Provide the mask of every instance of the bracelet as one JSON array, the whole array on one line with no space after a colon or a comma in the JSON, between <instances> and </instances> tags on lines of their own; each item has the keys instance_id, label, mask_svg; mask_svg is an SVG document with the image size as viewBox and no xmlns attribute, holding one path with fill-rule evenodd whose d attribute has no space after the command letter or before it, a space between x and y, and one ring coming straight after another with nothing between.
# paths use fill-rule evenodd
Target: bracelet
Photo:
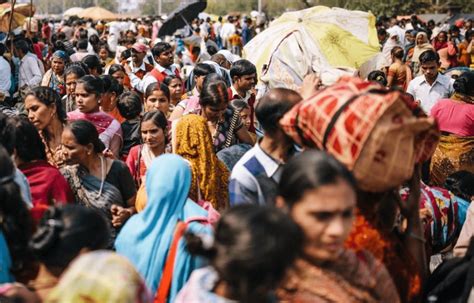
<instances>
[{"instance_id":1,"label":"bracelet","mask_svg":"<svg viewBox=\"0 0 474 303\"><path fill-rule=\"evenodd\" d=\"M407 235L410 237L417 240L421 241L422 243L426 243L426 238L425 240L424 236L421 236L417 235L412 232L408 233Z\"/></svg>"}]
</instances>

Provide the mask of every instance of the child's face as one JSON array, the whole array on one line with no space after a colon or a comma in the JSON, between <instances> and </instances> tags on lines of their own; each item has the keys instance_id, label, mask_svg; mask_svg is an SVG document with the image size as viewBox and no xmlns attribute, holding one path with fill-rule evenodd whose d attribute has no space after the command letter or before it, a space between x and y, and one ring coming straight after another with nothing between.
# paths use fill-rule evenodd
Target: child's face
<instances>
[{"instance_id":1,"label":"child's face","mask_svg":"<svg viewBox=\"0 0 474 303\"><path fill-rule=\"evenodd\" d=\"M240 116L243 123L247 129L247 130L249 129L251 125L250 110L247 108L245 108L240 111Z\"/></svg>"}]
</instances>

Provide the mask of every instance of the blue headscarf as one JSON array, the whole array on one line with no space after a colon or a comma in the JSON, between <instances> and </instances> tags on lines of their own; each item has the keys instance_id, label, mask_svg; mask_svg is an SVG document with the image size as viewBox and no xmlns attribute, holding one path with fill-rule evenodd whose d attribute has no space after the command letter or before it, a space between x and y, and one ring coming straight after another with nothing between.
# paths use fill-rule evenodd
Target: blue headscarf
<instances>
[{"instance_id":1,"label":"blue headscarf","mask_svg":"<svg viewBox=\"0 0 474 303\"><path fill-rule=\"evenodd\" d=\"M188 198L192 178L189 165L179 155L167 154L154 159L146 175L146 189L148 200L146 208L140 213L129 219L122 229L117 238L115 244L118 253L128 258L144 278L149 289L155 294L157 290L178 220L185 221L193 217L207 217L207 212ZM184 285L194 269L204 266L203 260L192 256L185 250L185 241L181 240L178 247L173 274L172 284L167 302L174 302L175 296ZM188 231L195 233L210 233L210 228L194 221L188 225Z\"/></svg>"},{"instance_id":2,"label":"blue headscarf","mask_svg":"<svg viewBox=\"0 0 474 303\"><path fill-rule=\"evenodd\" d=\"M61 50L59 50L55 51L52 55L52 58L58 58L64 60L66 64L69 60L69 57L66 52Z\"/></svg>"}]
</instances>

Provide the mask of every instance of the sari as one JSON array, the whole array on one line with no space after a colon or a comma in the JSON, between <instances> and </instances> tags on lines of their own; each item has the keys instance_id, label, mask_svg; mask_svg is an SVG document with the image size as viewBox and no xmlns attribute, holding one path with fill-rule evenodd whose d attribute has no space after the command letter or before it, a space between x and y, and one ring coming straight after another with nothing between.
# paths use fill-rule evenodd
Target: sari
<instances>
[{"instance_id":1,"label":"sari","mask_svg":"<svg viewBox=\"0 0 474 303\"><path fill-rule=\"evenodd\" d=\"M0 285L5 283L9 283L14 281L14 278L11 273L12 262L8 246L2 230L0 228Z\"/></svg>"},{"instance_id":2,"label":"sari","mask_svg":"<svg viewBox=\"0 0 474 303\"><path fill-rule=\"evenodd\" d=\"M139 274L128 260L112 252L106 251L96 251L88 253L77 258L68 268L61 278L58 284L44 302L46 303L63 302L98 302L133 303L148 303L152 302L152 298Z\"/></svg>"},{"instance_id":3,"label":"sari","mask_svg":"<svg viewBox=\"0 0 474 303\"><path fill-rule=\"evenodd\" d=\"M362 251L357 254L350 250L345 250L337 260L328 264L316 266L306 260L300 259L296 261L293 268L289 270L286 278L277 292L279 298L284 302L312 303L315 302L351 302L355 303L384 302L400 302L398 294L390 276L384 266L369 253Z\"/></svg>"},{"instance_id":4,"label":"sari","mask_svg":"<svg viewBox=\"0 0 474 303\"><path fill-rule=\"evenodd\" d=\"M214 152L214 148L209 130L206 121L203 117L192 114L181 117L176 126L175 136L174 140L175 144L174 152L187 160L191 163L192 175L192 182L189 197L195 201L204 200L211 203L214 208L218 210L223 210L229 206L228 188L229 176L229 172L225 165L218 159Z\"/></svg>"},{"instance_id":5,"label":"sari","mask_svg":"<svg viewBox=\"0 0 474 303\"><path fill-rule=\"evenodd\" d=\"M86 120L92 123L96 128L99 134L99 137L104 144L105 144L106 148L110 148L112 139L116 136L120 137L122 140L122 132L120 123L115 119L111 116L104 112L100 111L93 113L82 113L77 109L68 113L68 120L71 121L82 120Z\"/></svg>"},{"instance_id":6,"label":"sari","mask_svg":"<svg viewBox=\"0 0 474 303\"><path fill-rule=\"evenodd\" d=\"M146 191L148 198L147 207L140 213L130 218L123 227L116 240L115 245L117 253L128 258L145 280L147 286L155 295L161 281L162 273L178 221L188 222L193 219L201 218L205 221L207 217L207 212L187 197L191 184L191 172L188 164L179 156L167 154L154 159L146 175ZM177 250L168 301L173 303L177 294L186 282L193 270L204 265L202 259L195 257L188 253L185 247L185 241L181 238ZM187 231L195 233L209 233L210 229L201 223L195 222L190 222L187 227Z\"/></svg>"}]
</instances>

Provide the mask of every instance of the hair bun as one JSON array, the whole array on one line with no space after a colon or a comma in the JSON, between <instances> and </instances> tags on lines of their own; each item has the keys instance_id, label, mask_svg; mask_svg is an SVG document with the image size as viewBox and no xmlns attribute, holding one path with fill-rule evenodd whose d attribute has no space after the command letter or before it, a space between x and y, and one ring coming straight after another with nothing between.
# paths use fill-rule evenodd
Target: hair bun
<instances>
[{"instance_id":1,"label":"hair bun","mask_svg":"<svg viewBox=\"0 0 474 303\"><path fill-rule=\"evenodd\" d=\"M454 90L459 93L464 94L468 93L467 92L467 87L468 81L464 76L463 78L462 76L455 80L455 81L453 85Z\"/></svg>"},{"instance_id":2,"label":"hair bun","mask_svg":"<svg viewBox=\"0 0 474 303\"><path fill-rule=\"evenodd\" d=\"M199 255L203 256L207 258L211 258L215 255L216 251L211 239L205 239L206 235L200 236L193 233L187 233L184 235L186 242L186 248L191 254L195 255Z\"/></svg>"},{"instance_id":3,"label":"hair bun","mask_svg":"<svg viewBox=\"0 0 474 303\"><path fill-rule=\"evenodd\" d=\"M55 208L52 208L47 211L43 217L38 227L38 229L31 239L29 245L34 254L38 255L42 255L52 248L57 241L60 235L64 228L64 223L60 220L61 214L59 210Z\"/></svg>"}]
</instances>

